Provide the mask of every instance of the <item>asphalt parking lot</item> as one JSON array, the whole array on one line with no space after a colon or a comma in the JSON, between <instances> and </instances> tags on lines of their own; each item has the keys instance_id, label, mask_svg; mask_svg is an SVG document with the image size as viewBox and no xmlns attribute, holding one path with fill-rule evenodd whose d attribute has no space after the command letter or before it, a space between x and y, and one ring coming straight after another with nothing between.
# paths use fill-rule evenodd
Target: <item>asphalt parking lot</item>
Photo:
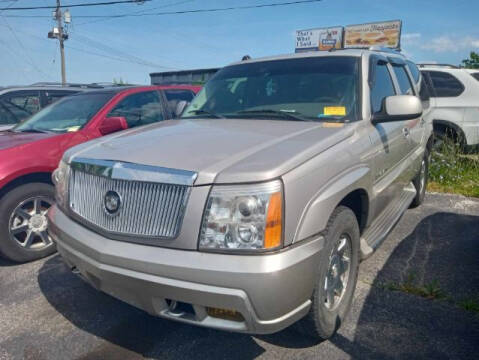
<instances>
[{"instance_id":1,"label":"asphalt parking lot","mask_svg":"<svg viewBox=\"0 0 479 360\"><path fill-rule=\"evenodd\" d=\"M428 194L426 202L422 207L408 211L378 251L361 265L358 285L352 311L338 334L329 341L319 342L302 337L293 329L288 329L277 334L265 336L254 336L228 333L194 327L155 318L91 288L70 272L57 255L30 264L16 265L0 260L0 359L140 359L144 357L154 359L284 359L341 359L350 358L373 359L419 358L440 359L477 359L479 350L479 313L464 309L466 304L475 304L479 291L479 201L457 196ZM422 286L439 299L428 299L414 292ZM404 284L409 284L410 291L396 290Z\"/></svg>"}]
</instances>

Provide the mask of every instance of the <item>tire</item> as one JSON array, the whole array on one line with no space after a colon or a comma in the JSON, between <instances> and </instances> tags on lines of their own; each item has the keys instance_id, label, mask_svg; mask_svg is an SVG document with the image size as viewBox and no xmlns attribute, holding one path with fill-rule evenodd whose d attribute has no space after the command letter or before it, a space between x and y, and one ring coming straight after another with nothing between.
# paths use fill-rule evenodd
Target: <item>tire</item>
<instances>
[{"instance_id":1,"label":"tire","mask_svg":"<svg viewBox=\"0 0 479 360\"><path fill-rule=\"evenodd\" d=\"M2 197L0 201L0 254L10 260L17 262L27 262L42 258L56 252L55 246L46 232L47 223L45 214L47 209L54 203L54 186L44 183L29 183L17 187L11 190Z\"/></svg>"},{"instance_id":2,"label":"tire","mask_svg":"<svg viewBox=\"0 0 479 360\"><path fill-rule=\"evenodd\" d=\"M334 335L341 325L350 310L351 305L357 281L359 261L359 255L360 235L358 223L355 215L352 210L344 206L338 206L334 211L329 220L325 233L325 244L320 256L319 269L312 297L312 305L308 314L302 319L297 324L300 331L305 336L317 338L325 340ZM326 289L327 279L330 280L333 273L333 267L337 245L346 236L350 247L349 268L344 274L349 274L344 289L336 302L329 301ZM344 250L343 256L345 255L347 250ZM334 284L334 280L329 283Z\"/></svg>"},{"instance_id":3,"label":"tire","mask_svg":"<svg viewBox=\"0 0 479 360\"><path fill-rule=\"evenodd\" d=\"M411 203L410 208L414 208L420 206L424 201L428 181L429 167L429 163L430 155L429 149L426 148L423 159L422 159L420 171L412 181L416 189L416 195Z\"/></svg>"}]
</instances>

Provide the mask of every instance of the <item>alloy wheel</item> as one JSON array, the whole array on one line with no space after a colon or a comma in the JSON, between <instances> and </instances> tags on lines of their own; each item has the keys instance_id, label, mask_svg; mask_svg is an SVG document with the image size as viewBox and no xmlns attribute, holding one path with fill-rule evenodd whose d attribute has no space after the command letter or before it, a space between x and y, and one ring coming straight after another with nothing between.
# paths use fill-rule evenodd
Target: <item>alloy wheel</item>
<instances>
[{"instance_id":1,"label":"alloy wheel","mask_svg":"<svg viewBox=\"0 0 479 360\"><path fill-rule=\"evenodd\" d=\"M342 234L334 245L329 260L329 264L324 283L324 304L327 309L331 311L336 309L340 304L348 285L352 250L351 241L350 237L346 234Z\"/></svg>"},{"instance_id":2,"label":"alloy wheel","mask_svg":"<svg viewBox=\"0 0 479 360\"><path fill-rule=\"evenodd\" d=\"M20 203L13 211L10 217L9 224L9 232L10 238L23 248L29 250L42 250L53 244L51 239L47 232L47 225L48 223L46 214L48 210L53 204L53 200L46 197L40 197L32 197Z\"/></svg>"}]
</instances>

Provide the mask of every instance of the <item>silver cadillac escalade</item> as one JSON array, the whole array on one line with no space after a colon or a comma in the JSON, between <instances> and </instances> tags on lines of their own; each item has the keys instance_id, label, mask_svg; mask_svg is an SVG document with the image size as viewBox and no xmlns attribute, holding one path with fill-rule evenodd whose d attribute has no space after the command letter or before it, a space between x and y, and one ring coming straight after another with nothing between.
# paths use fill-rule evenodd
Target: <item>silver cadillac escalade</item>
<instances>
[{"instance_id":1,"label":"silver cadillac escalade","mask_svg":"<svg viewBox=\"0 0 479 360\"><path fill-rule=\"evenodd\" d=\"M379 48L297 54L241 61L221 69L185 109L181 119L138 128L83 144L68 151L54 174L57 204L49 211L49 231L66 263L94 287L156 316L213 328L250 333L274 333L294 323L306 334L322 338L332 336L346 316L352 301L357 279L359 262L375 250L408 207L421 205L425 193L432 125L425 119L428 107L420 99L420 81L415 81L404 57L399 53Z\"/></svg>"}]
</instances>

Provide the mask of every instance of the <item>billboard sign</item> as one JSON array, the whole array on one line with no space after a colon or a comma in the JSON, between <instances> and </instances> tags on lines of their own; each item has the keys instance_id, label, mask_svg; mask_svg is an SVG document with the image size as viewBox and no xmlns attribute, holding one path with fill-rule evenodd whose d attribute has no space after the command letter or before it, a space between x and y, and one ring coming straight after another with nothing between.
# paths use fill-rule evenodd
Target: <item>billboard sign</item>
<instances>
[{"instance_id":1,"label":"billboard sign","mask_svg":"<svg viewBox=\"0 0 479 360\"><path fill-rule=\"evenodd\" d=\"M328 28L318 28L314 29L300 30L296 31L296 43L295 52L314 51L320 50L322 51L329 50L332 48L341 48L342 44L343 27L330 27Z\"/></svg>"},{"instance_id":2,"label":"billboard sign","mask_svg":"<svg viewBox=\"0 0 479 360\"><path fill-rule=\"evenodd\" d=\"M396 49L400 49L400 42L401 28L402 24L400 20L395 20L393 21L380 22L356 25L350 25L345 27L344 36L344 48L368 47L377 45L378 46L384 46Z\"/></svg>"}]
</instances>

